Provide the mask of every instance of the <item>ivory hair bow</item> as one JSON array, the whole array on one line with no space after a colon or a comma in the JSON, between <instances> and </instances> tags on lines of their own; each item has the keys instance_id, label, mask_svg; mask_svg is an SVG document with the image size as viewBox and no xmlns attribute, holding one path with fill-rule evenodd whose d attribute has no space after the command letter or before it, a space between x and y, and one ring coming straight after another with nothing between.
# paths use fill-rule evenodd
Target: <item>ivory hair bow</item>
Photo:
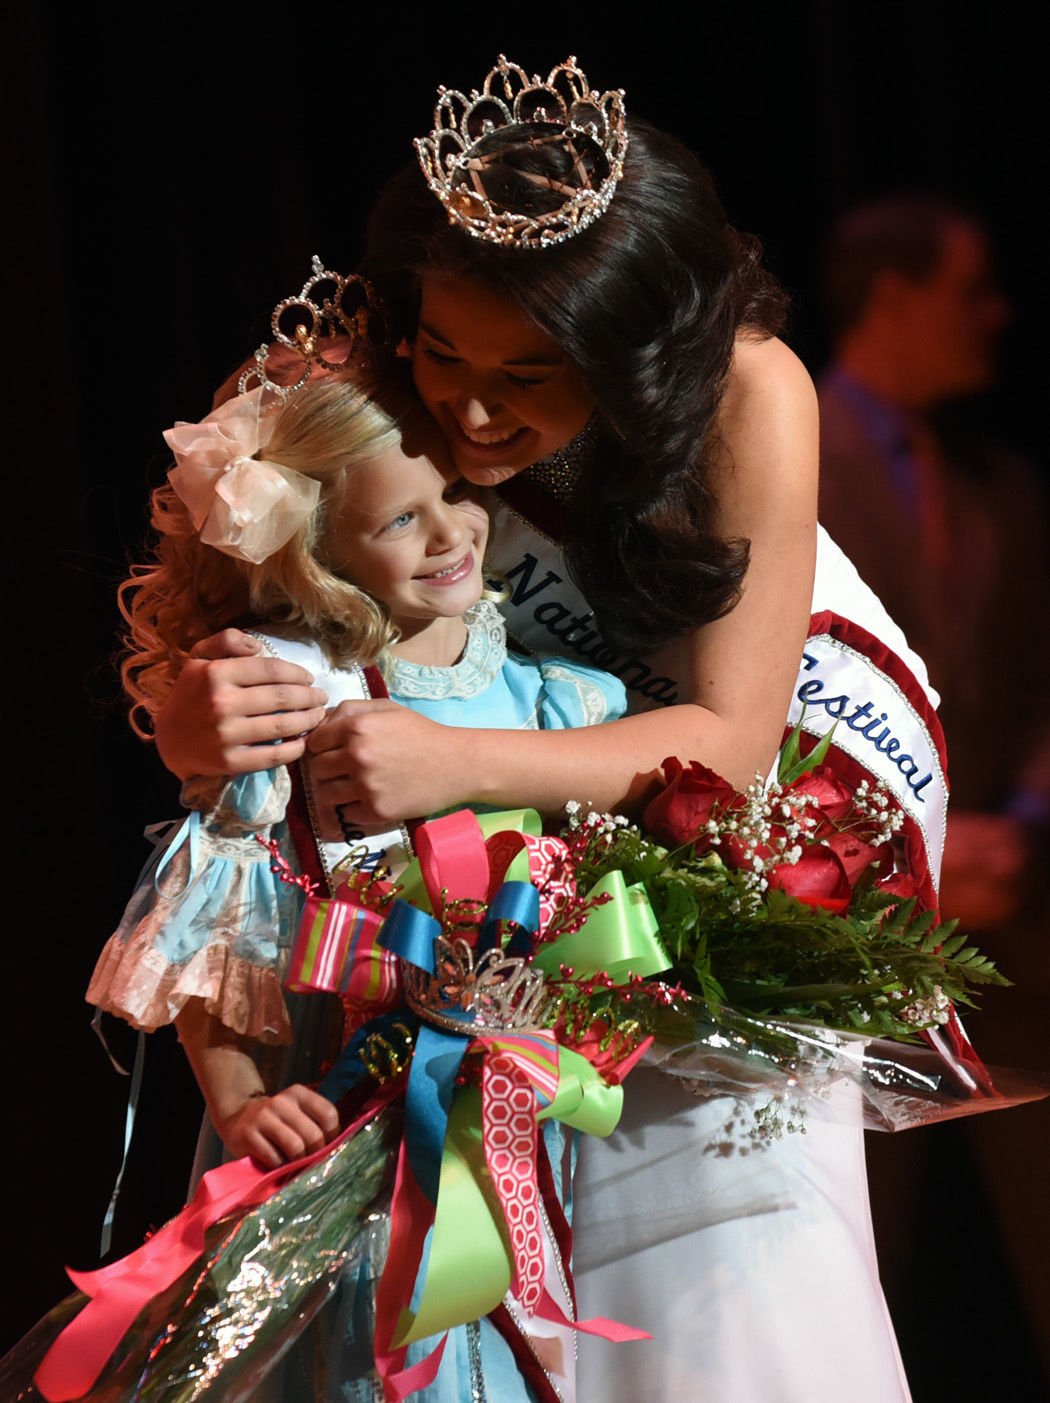
<instances>
[{"instance_id":1,"label":"ivory hair bow","mask_svg":"<svg viewBox=\"0 0 1050 1403\"><path fill-rule=\"evenodd\" d=\"M187 507L203 542L230 556L259 564L286 544L316 508L321 485L284 465L252 457L270 440L270 425L261 405L264 391L260 388L227 401L199 423L180 422L162 435L175 456L176 465L167 475L174 490Z\"/></svg>"}]
</instances>

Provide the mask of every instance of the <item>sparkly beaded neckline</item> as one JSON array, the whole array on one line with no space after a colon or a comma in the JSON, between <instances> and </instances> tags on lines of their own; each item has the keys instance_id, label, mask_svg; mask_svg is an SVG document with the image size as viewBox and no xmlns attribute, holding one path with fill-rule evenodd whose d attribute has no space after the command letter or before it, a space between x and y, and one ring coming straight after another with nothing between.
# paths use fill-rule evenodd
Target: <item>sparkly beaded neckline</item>
<instances>
[{"instance_id":1,"label":"sparkly beaded neckline","mask_svg":"<svg viewBox=\"0 0 1050 1403\"><path fill-rule=\"evenodd\" d=\"M390 694L416 699L437 700L472 697L489 687L506 662L506 627L503 619L491 601L481 600L464 614L468 632L467 643L460 661L449 667L443 667L413 663L384 651L377 661Z\"/></svg>"},{"instance_id":2,"label":"sparkly beaded neckline","mask_svg":"<svg viewBox=\"0 0 1050 1403\"><path fill-rule=\"evenodd\" d=\"M570 501L581 474L594 452L598 437L598 421L596 413L572 440L548 457L525 468L523 476L561 503Z\"/></svg>"}]
</instances>

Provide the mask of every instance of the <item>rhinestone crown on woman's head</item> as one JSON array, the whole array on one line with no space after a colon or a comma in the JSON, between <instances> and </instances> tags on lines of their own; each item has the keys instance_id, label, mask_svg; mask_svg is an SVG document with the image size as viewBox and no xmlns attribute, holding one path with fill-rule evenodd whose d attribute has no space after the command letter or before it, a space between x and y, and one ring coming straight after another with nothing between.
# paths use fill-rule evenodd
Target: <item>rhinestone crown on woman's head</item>
<instances>
[{"instance_id":1,"label":"rhinestone crown on woman's head","mask_svg":"<svg viewBox=\"0 0 1050 1403\"><path fill-rule=\"evenodd\" d=\"M447 209L449 220L479 239L511 246L539 248L562 242L585 229L606 211L621 177L627 142L622 90L611 90L601 95L592 91L574 56L552 69L546 80L532 76L501 55L479 91L473 89L469 98L457 91L440 88L432 132L414 143L429 187ZM540 174L517 170L519 178L564 196L558 207L535 214L505 207L485 185L486 176L502 163L508 147L537 147L559 141L570 161L569 174L556 182Z\"/></svg>"}]
</instances>

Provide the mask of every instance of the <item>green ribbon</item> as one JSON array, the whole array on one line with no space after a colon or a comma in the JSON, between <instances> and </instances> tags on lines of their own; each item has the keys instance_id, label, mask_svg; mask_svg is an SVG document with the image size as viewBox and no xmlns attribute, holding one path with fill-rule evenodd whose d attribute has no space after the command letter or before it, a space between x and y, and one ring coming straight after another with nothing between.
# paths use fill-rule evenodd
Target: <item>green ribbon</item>
<instances>
[{"instance_id":1,"label":"green ribbon","mask_svg":"<svg viewBox=\"0 0 1050 1403\"><path fill-rule=\"evenodd\" d=\"M484 1157L480 1089L470 1086L459 1091L450 1112L442 1155L436 1208L424 1287L415 1311L406 1308L401 1314L394 1343L397 1348L482 1316L498 1306L512 1282L512 1250ZM665 971L671 964L658 937L658 924L642 885L627 886L620 872L612 872L595 884L588 896L608 895L611 899L591 910L580 930L537 946L532 963L547 974L558 975L561 964L572 966L576 975L586 978L603 970L620 983L630 974L641 977ZM623 1088L607 1084L585 1056L560 1045L558 1083L551 1105L538 1109L537 1120L553 1117L582 1132L606 1137L615 1129L622 1111ZM534 810L476 814L484 839L508 830L539 837L543 824ZM417 860L413 862L400 879L402 899L433 913ZM520 852L507 870L505 880L529 880L527 851Z\"/></svg>"},{"instance_id":2,"label":"green ribbon","mask_svg":"<svg viewBox=\"0 0 1050 1403\"><path fill-rule=\"evenodd\" d=\"M642 884L627 886L622 873L614 871L601 878L588 893L588 899L607 894L612 899L593 909L579 930L537 947L532 963L546 973L557 975L562 964L572 967L576 975L586 977L603 970L620 983L630 974L648 976L669 969L671 962L658 936L658 924Z\"/></svg>"},{"instance_id":3,"label":"green ribbon","mask_svg":"<svg viewBox=\"0 0 1050 1403\"><path fill-rule=\"evenodd\" d=\"M394 1343L397 1348L485 1315L499 1305L512 1282L512 1251L484 1157L480 1089L473 1087L461 1089L451 1110L442 1158L437 1203L425 1283L417 1311L403 1310ZM580 1131L605 1137L615 1129L622 1110L623 1088L606 1084L586 1057L560 1046L558 1089L550 1105L538 1111L537 1120L554 1117Z\"/></svg>"}]
</instances>

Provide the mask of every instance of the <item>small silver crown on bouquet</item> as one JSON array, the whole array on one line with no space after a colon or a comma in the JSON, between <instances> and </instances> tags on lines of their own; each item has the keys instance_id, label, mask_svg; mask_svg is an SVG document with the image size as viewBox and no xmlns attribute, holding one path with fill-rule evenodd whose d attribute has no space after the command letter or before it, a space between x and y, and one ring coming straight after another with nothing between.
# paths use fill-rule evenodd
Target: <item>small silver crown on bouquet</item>
<instances>
[{"instance_id":1,"label":"small silver crown on bouquet","mask_svg":"<svg viewBox=\"0 0 1050 1403\"><path fill-rule=\"evenodd\" d=\"M317 255L312 256L312 272L299 293L279 301L270 318L274 341L260 346L237 383L241 395L262 385L283 402L303 388L318 367L333 373L346 372L356 364L365 363L384 342L385 326L380 304L369 281L357 274L343 275L325 268ZM271 378L280 369L281 379Z\"/></svg>"},{"instance_id":2,"label":"small silver crown on bouquet","mask_svg":"<svg viewBox=\"0 0 1050 1403\"><path fill-rule=\"evenodd\" d=\"M501 54L479 90L469 95L440 87L432 133L414 142L428 186L446 208L450 220L475 237L500 244L534 249L565 241L585 229L606 211L622 174L628 141L622 90L594 93L574 56L553 68L546 79L528 74ZM563 197L556 207L546 210L516 209L500 197L499 185L510 170L518 196L527 185ZM556 180L528 166L528 150L559 143L568 162L565 173Z\"/></svg>"},{"instance_id":3,"label":"small silver crown on bouquet","mask_svg":"<svg viewBox=\"0 0 1050 1403\"><path fill-rule=\"evenodd\" d=\"M463 938L448 939L443 936L435 938L435 971L432 975L410 964L403 965L405 994L409 1006L424 1021L451 1033L516 1032L541 1027L549 1004L543 972L531 966L525 958L505 956L497 947L484 952L475 965L473 948ZM472 1019L462 1015L473 1013Z\"/></svg>"}]
</instances>

